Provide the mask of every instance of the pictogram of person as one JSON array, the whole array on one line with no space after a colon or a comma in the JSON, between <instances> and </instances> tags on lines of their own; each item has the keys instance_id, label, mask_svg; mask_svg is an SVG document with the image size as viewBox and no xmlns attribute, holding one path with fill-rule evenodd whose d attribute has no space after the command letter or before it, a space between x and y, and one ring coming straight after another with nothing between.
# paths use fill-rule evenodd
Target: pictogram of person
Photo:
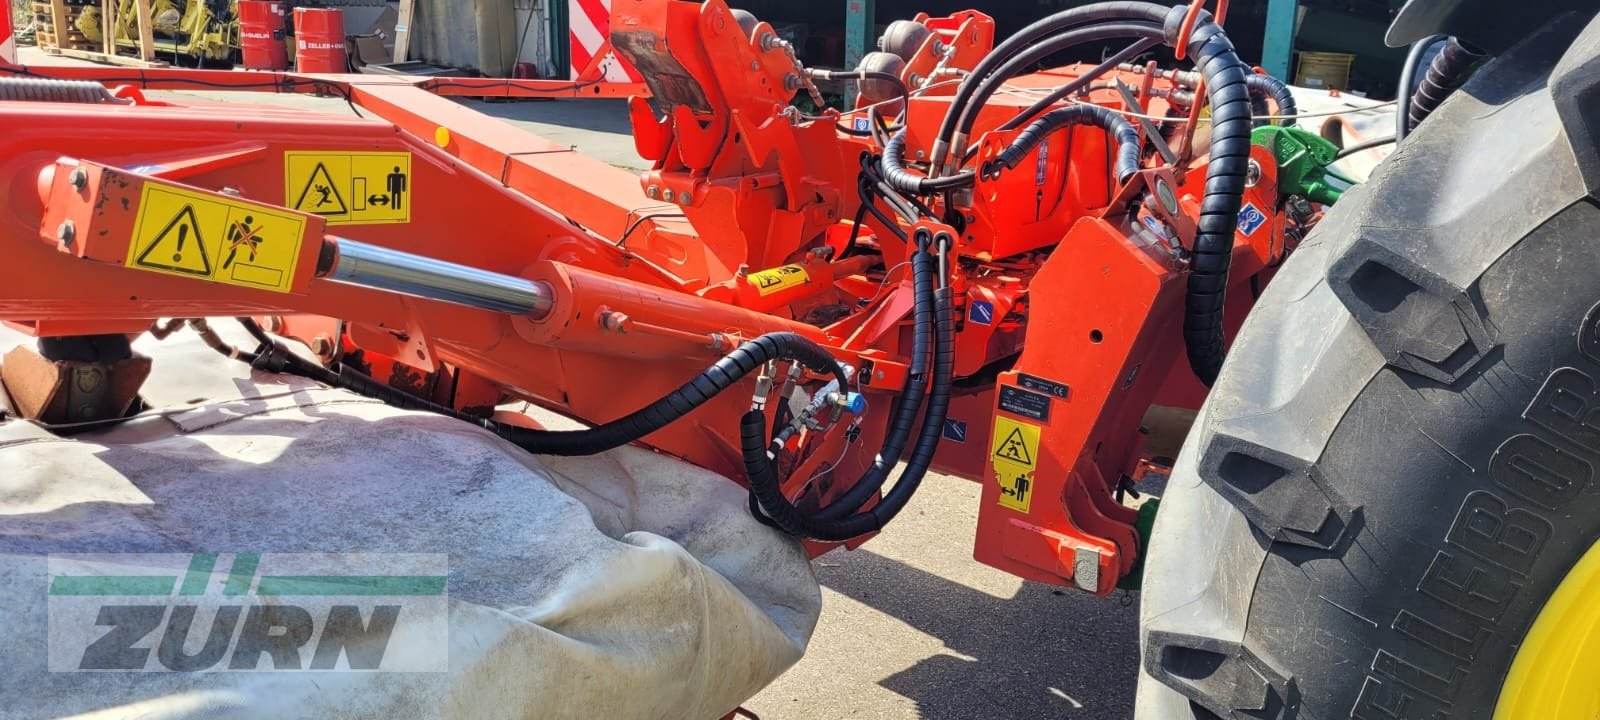
<instances>
[{"instance_id":1,"label":"pictogram of person","mask_svg":"<svg viewBox=\"0 0 1600 720\"><path fill-rule=\"evenodd\" d=\"M389 193L391 209L398 210L403 209L403 197L407 189L407 178L397 165L387 177L387 189Z\"/></svg>"}]
</instances>

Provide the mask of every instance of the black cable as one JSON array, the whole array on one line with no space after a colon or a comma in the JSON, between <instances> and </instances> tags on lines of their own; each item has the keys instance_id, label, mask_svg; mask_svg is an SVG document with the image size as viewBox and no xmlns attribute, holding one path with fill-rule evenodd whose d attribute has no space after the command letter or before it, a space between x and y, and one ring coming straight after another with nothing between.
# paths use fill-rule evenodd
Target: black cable
<instances>
[{"instance_id":1,"label":"black cable","mask_svg":"<svg viewBox=\"0 0 1600 720\"><path fill-rule=\"evenodd\" d=\"M868 498L878 489L858 483L846 495L815 515L803 513L781 493L781 484L760 440L765 434L765 417L758 412L747 413L741 423L741 441L752 490L762 510L778 525L795 534L824 541L842 541L880 530L902 510L916 492L930 467L941 438L951 396L951 379L954 368L954 336L950 288L942 288L933 293L932 307L919 307L918 312L931 311L935 328L933 383L917 444L895 484L881 501L868 510L860 511L845 500L859 494ZM926 266L930 261L926 231L919 234L919 260ZM931 291L930 279L925 272L921 290ZM864 486L872 489L858 493ZM941 241L940 252L946 248Z\"/></svg>"},{"instance_id":2,"label":"black cable","mask_svg":"<svg viewBox=\"0 0 1600 720\"><path fill-rule=\"evenodd\" d=\"M937 134L932 156L936 168L941 167L955 131L957 119L969 101L979 82L1024 49L1033 45L1042 38L1094 22L1121 20L1146 20L1160 22L1168 8L1145 2L1105 2L1072 8L1055 13L1031 24L998 45L977 64L964 82L959 86Z\"/></svg>"},{"instance_id":3,"label":"black cable","mask_svg":"<svg viewBox=\"0 0 1600 720\"><path fill-rule=\"evenodd\" d=\"M1118 146L1115 171L1118 182L1125 183L1139 171L1142 152L1142 140L1138 130L1119 113L1105 107L1094 105L1070 105L1050 112L1039 118L1017 135L1011 144L986 166L985 175L991 177L998 174L1000 168L1013 169L1053 132L1079 125L1091 125L1103 129Z\"/></svg>"},{"instance_id":4,"label":"black cable","mask_svg":"<svg viewBox=\"0 0 1600 720\"><path fill-rule=\"evenodd\" d=\"M1162 39L1162 26L1155 22L1130 22L1100 23L1052 36L1040 43L1016 54L988 76L979 80L967 104L961 110L952 140L954 146L962 146L971 134L981 111L991 97L1013 77L1023 74L1050 56L1084 44L1119 39ZM946 159L935 155L933 160L937 163Z\"/></svg>"},{"instance_id":5,"label":"black cable","mask_svg":"<svg viewBox=\"0 0 1600 720\"><path fill-rule=\"evenodd\" d=\"M970 186L976 181L976 174L970 171L940 178L930 178L908 169L905 164L904 157L907 131L903 129L894 135L884 148L880 164L883 180L895 189L913 195L926 195Z\"/></svg>"},{"instance_id":6,"label":"black cable","mask_svg":"<svg viewBox=\"0 0 1600 720\"><path fill-rule=\"evenodd\" d=\"M614 244L617 247L624 247L628 238L648 221L660 219L682 219L687 217L684 213L676 211L669 211L657 213L643 214L625 228L624 232Z\"/></svg>"},{"instance_id":7,"label":"black cable","mask_svg":"<svg viewBox=\"0 0 1600 720\"><path fill-rule=\"evenodd\" d=\"M187 324L195 331L205 345L218 353L230 358L254 365L259 359L259 353L241 350L222 339L207 323L205 319L200 318L188 319Z\"/></svg>"},{"instance_id":8,"label":"black cable","mask_svg":"<svg viewBox=\"0 0 1600 720\"><path fill-rule=\"evenodd\" d=\"M837 259L842 260L854 255L857 249L862 225L864 223L867 212L868 199L864 197L859 204L853 219L852 229L846 244L840 253ZM858 182L858 192L861 192L861 183Z\"/></svg>"},{"instance_id":9,"label":"black cable","mask_svg":"<svg viewBox=\"0 0 1600 720\"><path fill-rule=\"evenodd\" d=\"M1335 156L1335 160L1343 159L1358 152L1397 142L1398 138L1391 136L1380 138L1367 140L1357 144L1340 149Z\"/></svg>"},{"instance_id":10,"label":"black cable","mask_svg":"<svg viewBox=\"0 0 1600 720\"><path fill-rule=\"evenodd\" d=\"M1106 59L1099 65L1070 82L1063 85L1037 101L1022 112L999 126L1002 131L1014 129L1021 126L1071 94L1081 89L1096 89L1092 82L1105 73L1160 43L1160 38L1143 37L1137 40L1122 50ZM1115 87L1108 84L1103 87Z\"/></svg>"},{"instance_id":11,"label":"black cable","mask_svg":"<svg viewBox=\"0 0 1600 720\"><path fill-rule=\"evenodd\" d=\"M1479 62L1486 56L1453 37L1448 39L1430 64L1427 72L1411 98L1408 114L1410 128L1414 129L1470 78Z\"/></svg>"},{"instance_id":12,"label":"black cable","mask_svg":"<svg viewBox=\"0 0 1600 720\"><path fill-rule=\"evenodd\" d=\"M1444 39L1443 35L1433 34L1412 43L1402 66L1402 71L1398 82L1395 117L1395 138L1402 141L1409 133L1411 125L1409 120L1412 98L1416 83L1415 75L1423 61L1423 57L1432 45Z\"/></svg>"},{"instance_id":13,"label":"black cable","mask_svg":"<svg viewBox=\"0 0 1600 720\"><path fill-rule=\"evenodd\" d=\"M470 415L395 388L344 364L335 372L299 357L269 336L255 367L305 376L404 409L440 414L480 426L534 454L569 456L592 455L636 442L690 413L771 361L794 361L815 372L832 375L843 388L849 379L828 351L807 338L793 333L777 332L747 341L703 372L660 399L621 418L588 429L568 431L533 430ZM270 357L275 361L272 367L262 367L260 363ZM241 321L248 328L255 323L245 317ZM251 334L261 330L257 325Z\"/></svg>"},{"instance_id":14,"label":"black cable","mask_svg":"<svg viewBox=\"0 0 1600 720\"><path fill-rule=\"evenodd\" d=\"M1197 222L1197 229L1187 280L1184 327L1186 354L1196 376L1208 387L1217 378L1225 356L1223 312L1239 212L1242 205L1251 151L1251 112L1247 76L1253 74L1239 58L1222 28L1213 22L1209 13L1202 11L1190 36L1188 52L1205 81L1212 114L1212 138L1208 153L1207 177ZM1175 14L1181 20L1181 5Z\"/></svg>"},{"instance_id":15,"label":"black cable","mask_svg":"<svg viewBox=\"0 0 1600 720\"><path fill-rule=\"evenodd\" d=\"M1294 118L1298 113L1297 103L1292 92L1287 85L1276 77L1252 72L1247 74L1245 78L1252 97L1253 102L1258 95L1272 98L1278 107L1275 115L1285 117L1282 126L1292 126L1295 122ZM1268 121L1262 120L1253 124L1259 125L1268 124ZM1256 115L1259 117L1265 113Z\"/></svg>"}]
</instances>

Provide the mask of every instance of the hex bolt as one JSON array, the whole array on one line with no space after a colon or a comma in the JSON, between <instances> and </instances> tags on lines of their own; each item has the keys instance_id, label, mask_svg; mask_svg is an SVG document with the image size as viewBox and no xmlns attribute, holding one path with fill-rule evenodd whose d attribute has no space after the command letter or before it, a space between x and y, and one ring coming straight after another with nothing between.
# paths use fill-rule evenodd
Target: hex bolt
<instances>
[{"instance_id":1,"label":"hex bolt","mask_svg":"<svg viewBox=\"0 0 1600 720\"><path fill-rule=\"evenodd\" d=\"M85 168L80 166L73 169L69 176L69 182L74 189L81 191L87 188L88 180L88 174Z\"/></svg>"},{"instance_id":2,"label":"hex bolt","mask_svg":"<svg viewBox=\"0 0 1600 720\"><path fill-rule=\"evenodd\" d=\"M646 190L647 197L654 199L658 199L660 196L660 188L655 185L649 185Z\"/></svg>"},{"instance_id":3,"label":"hex bolt","mask_svg":"<svg viewBox=\"0 0 1600 720\"><path fill-rule=\"evenodd\" d=\"M1255 187L1261 179L1262 175L1262 167L1256 160L1252 159L1248 163L1245 183L1246 187Z\"/></svg>"},{"instance_id":4,"label":"hex bolt","mask_svg":"<svg viewBox=\"0 0 1600 720\"><path fill-rule=\"evenodd\" d=\"M783 82L785 90L789 92L797 91L801 86L801 81L798 75L794 73L789 73L784 76Z\"/></svg>"},{"instance_id":5,"label":"hex bolt","mask_svg":"<svg viewBox=\"0 0 1600 720\"><path fill-rule=\"evenodd\" d=\"M314 354L322 358L327 358L331 357L333 347L331 342L327 336L323 335L319 335L312 340L310 347Z\"/></svg>"},{"instance_id":6,"label":"hex bolt","mask_svg":"<svg viewBox=\"0 0 1600 720\"><path fill-rule=\"evenodd\" d=\"M688 191L681 191L678 195L679 204L684 205L690 205L693 201L693 195Z\"/></svg>"},{"instance_id":7,"label":"hex bolt","mask_svg":"<svg viewBox=\"0 0 1600 720\"><path fill-rule=\"evenodd\" d=\"M629 317L624 313L608 310L604 310L599 315L600 324L603 329L610 332L621 333L626 333L628 329L628 323Z\"/></svg>"},{"instance_id":8,"label":"hex bolt","mask_svg":"<svg viewBox=\"0 0 1600 720\"><path fill-rule=\"evenodd\" d=\"M71 247L75 240L75 224L70 220L66 220L58 227L57 236L58 240L66 247Z\"/></svg>"}]
</instances>

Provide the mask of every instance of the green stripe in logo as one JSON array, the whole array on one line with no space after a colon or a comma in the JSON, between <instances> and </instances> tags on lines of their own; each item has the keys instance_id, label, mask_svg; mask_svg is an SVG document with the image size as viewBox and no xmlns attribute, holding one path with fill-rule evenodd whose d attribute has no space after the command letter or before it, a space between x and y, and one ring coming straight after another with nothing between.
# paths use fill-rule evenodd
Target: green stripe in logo
<instances>
[{"instance_id":1,"label":"green stripe in logo","mask_svg":"<svg viewBox=\"0 0 1600 720\"><path fill-rule=\"evenodd\" d=\"M178 578L171 576L57 576L52 579L49 594L55 596L166 596L172 593Z\"/></svg>"},{"instance_id":2,"label":"green stripe in logo","mask_svg":"<svg viewBox=\"0 0 1600 720\"><path fill-rule=\"evenodd\" d=\"M419 575L415 576L262 576L257 583L256 594L280 596L419 596L443 594L446 583L446 575Z\"/></svg>"},{"instance_id":3,"label":"green stripe in logo","mask_svg":"<svg viewBox=\"0 0 1600 720\"><path fill-rule=\"evenodd\" d=\"M179 593L183 595L204 595L217 557L217 553L196 553L191 556L191 561Z\"/></svg>"}]
</instances>

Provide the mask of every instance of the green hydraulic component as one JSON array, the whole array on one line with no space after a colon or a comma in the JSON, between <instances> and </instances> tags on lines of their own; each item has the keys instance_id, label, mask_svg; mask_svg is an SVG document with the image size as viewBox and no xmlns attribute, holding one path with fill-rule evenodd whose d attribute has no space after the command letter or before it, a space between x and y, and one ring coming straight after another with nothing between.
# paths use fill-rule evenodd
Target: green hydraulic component
<instances>
[{"instance_id":1,"label":"green hydraulic component","mask_svg":"<svg viewBox=\"0 0 1600 720\"><path fill-rule=\"evenodd\" d=\"M1150 540L1161 499L1153 497L1138 507L1135 523L1135 528L1139 538L1140 551L1130 572L1119 581L1117 588L1130 591L1141 589L1145 560L1148 555Z\"/></svg>"},{"instance_id":2,"label":"green hydraulic component","mask_svg":"<svg viewBox=\"0 0 1600 720\"><path fill-rule=\"evenodd\" d=\"M1252 143L1270 149L1278 163L1278 182L1280 196L1303 196L1315 202L1330 205L1338 201L1345 188L1329 181L1334 179L1345 185L1352 185L1356 183L1328 169L1338 158L1339 148L1330 141L1312 132L1297 127L1269 126L1256 127L1252 133Z\"/></svg>"}]
</instances>

